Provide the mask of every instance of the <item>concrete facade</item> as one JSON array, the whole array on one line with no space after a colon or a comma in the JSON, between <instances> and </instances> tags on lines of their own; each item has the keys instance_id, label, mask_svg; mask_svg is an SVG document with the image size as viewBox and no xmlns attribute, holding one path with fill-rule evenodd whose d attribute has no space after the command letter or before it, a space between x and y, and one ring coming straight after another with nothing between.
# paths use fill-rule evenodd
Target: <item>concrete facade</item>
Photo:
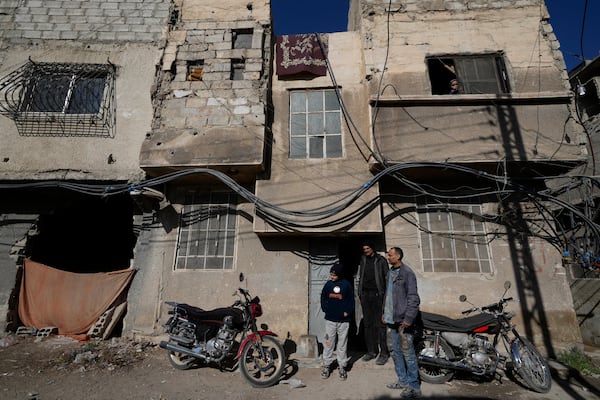
<instances>
[{"instance_id":1,"label":"concrete facade","mask_svg":"<svg viewBox=\"0 0 600 400\"><path fill-rule=\"evenodd\" d=\"M0 74L2 98L0 121L1 151L0 179L5 186L0 206L1 234L6 245L1 252L0 324L14 331L17 323L16 310L20 277L19 267L26 255L54 267L79 272L98 272L130 267L134 238L132 200L128 194L103 199L57 188L52 182L99 186L139 181L145 175L139 164L140 147L152 125L153 111L151 96L156 67L160 61L171 5L170 1L125 1L111 2L91 1L3 1L0 7ZM53 70L44 78L49 82L65 71L94 64L114 70L114 81L105 83L106 122L111 129L94 131L88 121L92 114L80 115L81 125L87 125L88 131L81 130L68 113L53 112L34 115L24 123L23 107L17 110L7 101L26 91L27 80L18 71L28 71L29 66L49 65ZM24 183L30 185L28 190L10 190L11 184ZM49 83L45 96L52 90L61 91L59 84ZM52 121L62 121L63 125L53 125Z\"/></svg>"}]
</instances>

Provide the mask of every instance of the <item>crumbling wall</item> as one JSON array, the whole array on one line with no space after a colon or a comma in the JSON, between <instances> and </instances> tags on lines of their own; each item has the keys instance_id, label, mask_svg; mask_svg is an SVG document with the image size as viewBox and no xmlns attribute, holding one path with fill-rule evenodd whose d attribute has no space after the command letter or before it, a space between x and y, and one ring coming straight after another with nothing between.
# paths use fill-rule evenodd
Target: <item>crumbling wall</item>
<instances>
[{"instance_id":1,"label":"crumbling wall","mask_svg":"<svg viewBox=\"0 0 600 400\"><path fill-rule=\"evenodd\" d=\"M268 2L252 3L231 0L222 2L183 1L178 5L179 17L169 35L162 62L159 80L154 99L155 117L152 131L141 149L141 167L150 167L176 165L247 165L262 166L266 119L267 90L270 66L271 31Z\"/></svg>"}]
</instances>

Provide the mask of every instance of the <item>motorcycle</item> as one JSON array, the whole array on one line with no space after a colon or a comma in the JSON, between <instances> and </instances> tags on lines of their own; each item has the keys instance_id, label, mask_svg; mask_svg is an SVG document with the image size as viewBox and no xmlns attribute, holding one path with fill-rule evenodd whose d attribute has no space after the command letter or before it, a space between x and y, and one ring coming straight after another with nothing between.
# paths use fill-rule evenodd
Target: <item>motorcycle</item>
<instances>
[{"instance_id":1,"label":"motorcycle","mask_svg":"<svg viewBox=\"0 0 600 400\"><path fill-rule=\"evenodd\" d=\"M240 288L233 294L240 297L232 306L208 310L185 304L168 301L164 303L171 307L168 313L170 317L164 327L169 337L169 341L161 341L159 346L167 350L170 363L176 369L185 370L197 365L215 364L223 370L234 370L238 366L243 377L254 387L268 387L278 382L286 366L286 357L282 344L276 339L277 335L270 331L263 325L259 331L255 320L263 314L259 297L251 297L247 289ZM243 274L240 274L240 283L244 280Z\"/></svg>"},{"instance_id":2,"label":"motorcycle","mask_svg":"<svg viewBox=\"0 0 600 400\"><path fill-rule=\"evenodd\" d=\"M438 384L449 381L457 371L494 378L499 369L508 372L515 372L521 379L523 384L535 392L546 393L551 389L551 376L548 364L531 342L520 335L510 321L516 313L504 311L505 304L513 299L505 296L511 285L507 280L504 285L505 291L499 301L482 307L473 306L461 314L479 313L462 319L454 319L441 315L425 312L421 312L423 333L414 338L419 365L419 373L421 380L429 383ZM497 348L501 339L508 355L501 355ZM467 301L466 295L461 295L459 299L462 303Z\"/></svg>"}]
</instances>

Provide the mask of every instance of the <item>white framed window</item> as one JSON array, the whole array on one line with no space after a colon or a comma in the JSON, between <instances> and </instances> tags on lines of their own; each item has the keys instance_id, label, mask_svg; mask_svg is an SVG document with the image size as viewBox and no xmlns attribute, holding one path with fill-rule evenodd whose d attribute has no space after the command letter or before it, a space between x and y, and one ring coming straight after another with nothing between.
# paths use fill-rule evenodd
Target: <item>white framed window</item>
<instances>
[{"instance_id":1,"label":"white framed window","mask_svg":"<svg viewBox=\"0 0 600 400\"><path fill-rule=\"evenodd\" d=\"M234 193L226 192L217 192L195 189L186 192L183 209L181 215L178 237L175 270L228 270L233 269L236 238L237 215L236 211L237 197Z\"/></svg>"},{"instance_id":2,"label":"white framed window","mask_svg":"<svg viewBox=\"0 0 600 400\"><path fill-rule=\"evenodd\" d=\"M299 90L290 92L290 148L289 157L296 159L309 159L338 158L342 156L341 110L339 101L335 90L329 89L325 90Z\"/></svg>"},{"instance_id":3,"label":"white framed window","mask_svg":"<svg viewBox=\"0 0 600 400\"><path fill-rule=\"evenodd\" d=\"M479 273L491 273L492 269L490 253L484 223L475 216L481 215L481 205L475 204L434 204L417 206L417 215L420 228L419 232L424 272Z\"/></svg>"}]
</instances>

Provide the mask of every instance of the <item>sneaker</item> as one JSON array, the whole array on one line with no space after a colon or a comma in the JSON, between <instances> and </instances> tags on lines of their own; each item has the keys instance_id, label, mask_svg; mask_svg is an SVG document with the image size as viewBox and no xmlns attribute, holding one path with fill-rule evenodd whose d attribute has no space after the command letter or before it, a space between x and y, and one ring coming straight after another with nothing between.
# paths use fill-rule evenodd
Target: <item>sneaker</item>
<instances>
[{"instance_id":1,"label":"sneaker","mask_svg":"<svg viewBox=\"0 0 600 400\"><path fill-rule=\"evenodd\" d=\"M371 353L367 353L360 359L363 361L369 361L375 358L376 356L376 354Z\"/></svg>"},{"instance_id":2,"label":"sneaker","mask_svg":"<svg viewBox=\"0 0 600 400\"><path fill-rule=\"evenodd\" d=\"M376 361L376 364L379 365L383 365L388 361L389 357L389 355L386 355L380 354Z\"/></svg>"},{"instance_id":3,"label":"sneaker","mask_svg":"<svg viewBox=\"0 0 600 400\"><path fill-rule=\"evenodd\" d=\"M387 388L392 389L406 389L408 386L401 383L397 381L386 385Z\"/></svg>"},{"instance_id":4,"label":"sneaker","mask_svg":"<svg viewBox=\"0 0 600 400\"><path fill-rule=\"evenodd\" d=\"M346 380L347 378L347 372L344 367L340 367L338 368L339 374L339 378L342 380Z\"/></svg>"},{"instance_id":5,"label":"sneaker","mask_svg":"<svg viewBox=\"0 0 600 400\"><path fill-rule=\"evenodd\" d=\"M321 370L321 377L322 379L326 379L329 378L331 371L329 366L323 366Z\"/></svg>"},{"instance_id":6,"label":"sneaker","mask_svg":"<svg viewBox=\"0 0 600 400\"><path fill-rule=\"evenodd\" d=\"M400 394L399 398L402 399L413 399L421 397L421 391L417 389L409 388L405 388Z\"/></svg>"}]
</instances>

